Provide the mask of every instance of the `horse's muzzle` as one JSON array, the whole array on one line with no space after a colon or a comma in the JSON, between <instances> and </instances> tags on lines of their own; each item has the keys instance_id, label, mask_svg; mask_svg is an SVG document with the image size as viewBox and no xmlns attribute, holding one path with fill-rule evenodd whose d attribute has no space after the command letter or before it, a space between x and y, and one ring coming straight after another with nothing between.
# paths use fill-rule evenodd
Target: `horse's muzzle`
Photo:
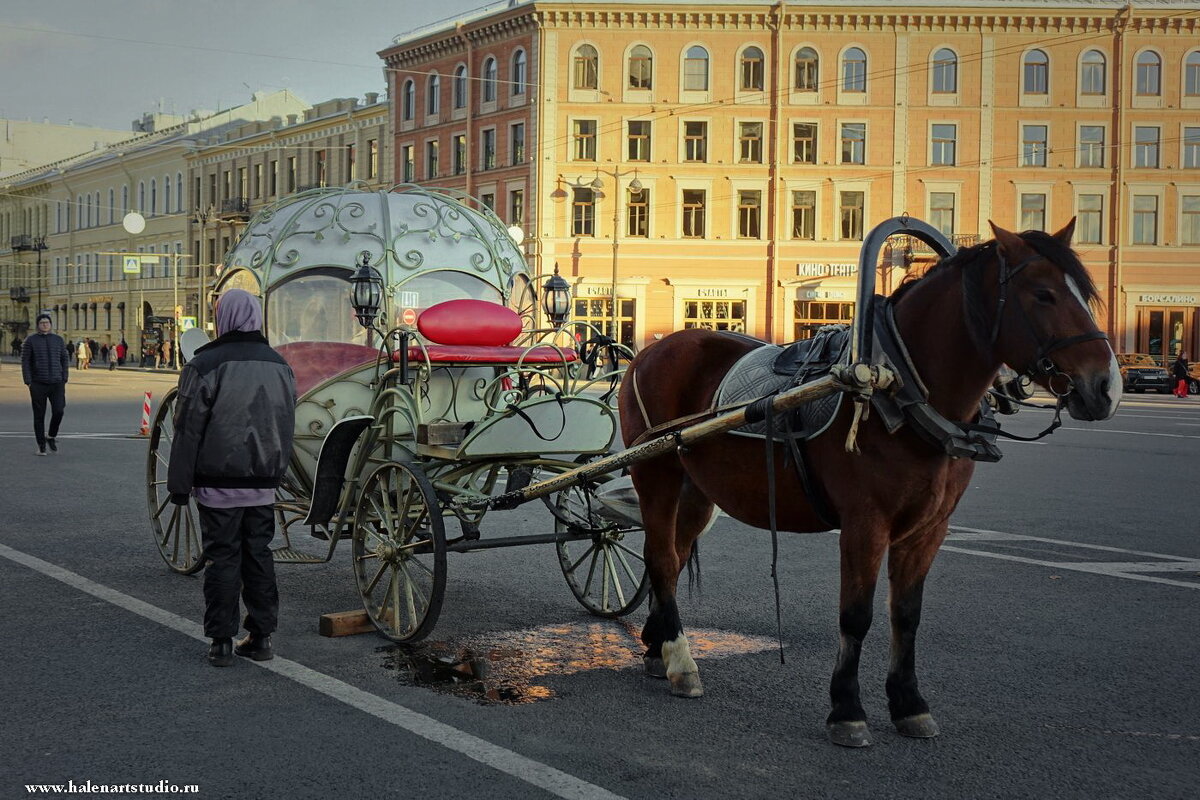
<instances>
[{"instance_id":1,"label":"horse's muzzle","mask_svg":"<svg viewBox=\"0 0 1200 800\"><path fill-rule=\"evenodd\" d=\"M1073 419L1092 421L1107 420L1114 416L1120 404L1123 388L1123 381L1114 355L1106 372L1099 372L1086 376L1073 376L1073 390L1067 395L1066 402L1068 412Z\"/></svg>"}]
</instances>

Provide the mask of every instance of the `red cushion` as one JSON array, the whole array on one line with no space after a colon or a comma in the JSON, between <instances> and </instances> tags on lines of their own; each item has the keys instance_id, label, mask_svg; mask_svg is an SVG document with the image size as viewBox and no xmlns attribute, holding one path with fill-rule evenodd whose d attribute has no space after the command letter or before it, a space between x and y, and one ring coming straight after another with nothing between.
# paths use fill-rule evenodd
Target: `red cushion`
<instances>
[{"instance_id":1,"label":"red cushion","mask_svg":"<svg viewBox=\"0 0 1200 800\"><path fill-rule=\"evenodd\" d=\"M524 364L528 365L569 363L578 360L578 355L574 349L559 350L551 346L523 347L487 347L463 345L434 345L423 348L410 346L408 354L410 362L424 362L427 356L430 363L499 364ZM393 353L393 361L399 360L399 350Z\"/></svg>"},{"instance_id":2,"label":"red cushion","mask_svg":"<svg viewBox=\"0 0 1200 800\"><path fill-rule=\"evenodd\" d=\"M522 327L520 317L515 311L497 303L474 299L459 299L439 303L423 311L418 318L417 326L420 333L432 342L445 345L460 345L490 347L506 345L512 341L520 334Z\"/></svg>"}]
</instances>

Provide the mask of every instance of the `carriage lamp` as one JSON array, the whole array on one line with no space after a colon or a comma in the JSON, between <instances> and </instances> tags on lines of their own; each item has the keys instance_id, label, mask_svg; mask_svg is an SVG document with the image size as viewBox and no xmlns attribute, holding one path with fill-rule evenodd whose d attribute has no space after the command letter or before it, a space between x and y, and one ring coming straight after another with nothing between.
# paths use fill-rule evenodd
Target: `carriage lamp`
<instances>
[{"instance_id":1,"label":"carriage lamp","mask_svg":"<svg viewBox=\"0 0 1200 800\"><path fill-rule=\"evenodd\" d=\"M380 311L382 299L383 280L379 272L370 265L370 253L364 250L361 254L361 263L350 277L352 306L359 323L365 328L371 328Z\"/></svg>"},{"instance_id":2,"label":"carriage lamp","mask_svg":"<svg viewBox=\"0 0 1200 800\"><path fill-rule=\"evenodd\" d=\"M555 328L561 327L569 316L571 300L571 293L569 284L559 273L558 265L556 262L554 273L543 285L542 309L551 321Z\"/></svg>"}]
</instances>

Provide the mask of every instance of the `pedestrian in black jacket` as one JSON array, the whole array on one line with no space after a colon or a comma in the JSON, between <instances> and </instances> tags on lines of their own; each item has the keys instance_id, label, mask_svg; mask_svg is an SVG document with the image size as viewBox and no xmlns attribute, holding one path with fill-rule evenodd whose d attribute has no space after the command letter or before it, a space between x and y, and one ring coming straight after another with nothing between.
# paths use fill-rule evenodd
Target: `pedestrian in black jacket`
<instances>
[{"instance_id":1,"label":"pedestrian in black jacket","mask_svg":"<svg viewBox=\"0 0 1200 800\"><path fill-rule=\"evenodd\" d=\"M237 655L265 661L273 657L270 637L277 625L278 596L270 544L274 534L273 498L291 457L296 395L293 371L262 335L262 311L257 298L241 289L224 292L216 310L217 339L198 349L180 374L167 486L172 502L184 506L192 495L198 506L204 553L209 562L204 577L204 632L212 641L207 658L213 666L230 666ZM232 638L237 633L239 592L247 612L243 624L249 635L233 647Z\"/></svg>"},{"instance_id":2,"label":"pedestrian in black jacket","mask_svg":"<svg viewBox=\"0 0 1200 800\"><path fill-rule=\"evenodd\" d=\"M1188 397L1189 366L1186 352L1181 351L1172 365L1172 370L1173 376L1176 381L1176 387L1173 393L1178 397L1184 398Z\"/></svg>"},{"instance_id":3,"label":"pedestrian in black jacket","mask_svg":"<svg viewBox=\"0 0 1200 800\"><path fill-rule=\"evenodd\" d=\"M52 332L52 319L48 313L39 313L36 319L37 332L25 338L21 351L23 379L30 391L34 420L34 430L38 448L37 455L45 456L49 445L50 452L58 452L56 439L65 410L65 385L69 378L70 355L61 337ZM51 408L51 417L48 435L45 429L45 411L48 400Z\"/></svg>"}]
</instances>

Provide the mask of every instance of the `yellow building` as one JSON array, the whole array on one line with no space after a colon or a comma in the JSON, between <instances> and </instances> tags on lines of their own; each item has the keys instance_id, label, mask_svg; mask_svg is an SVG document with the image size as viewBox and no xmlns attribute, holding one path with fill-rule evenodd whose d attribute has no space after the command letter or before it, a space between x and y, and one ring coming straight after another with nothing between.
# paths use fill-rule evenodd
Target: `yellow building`
<instances>
[{"instance_id":1,"label":"yellow building","mask_svg":"<svg viewBox=\"0 0 1200 800\"><path fill-rule=\"evenodd\" d=\"M1076 245L1106 300L1101 315L1119 350L1166 354L1181 346L1196 352L1200 300L1200 2L1167 0L1130 11L1115 1L927 2L920 5L720 2L527 2L405 34L383 51L393 100L396 179L463 189L491 203L503 220L522 227L531 264L543 274L558 266L577 291L577 311L599 323L610 319L614 280L623 339L636 346L687 326L728 327L780 342L804 336L814 326L852 316L857 257L864 228L901 213L922 217L965 244L989 237L988 219L1010 229L1056 229L1077 215ZM881 268L877 286L888 291L929 252L898 240Z\"/></svg>"}]
</instances>

